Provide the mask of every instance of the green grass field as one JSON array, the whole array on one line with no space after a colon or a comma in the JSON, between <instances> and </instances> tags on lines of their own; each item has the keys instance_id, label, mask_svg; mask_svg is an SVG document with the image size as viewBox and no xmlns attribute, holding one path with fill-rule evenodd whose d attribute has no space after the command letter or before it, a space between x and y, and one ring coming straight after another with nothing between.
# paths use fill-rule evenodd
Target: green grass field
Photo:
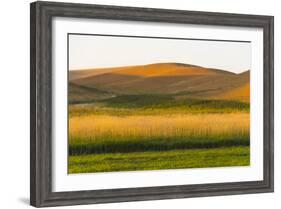
<instances>
[{"instance_id":1,"label":"green grass field","mask_svg":"<svg viewBox=\"0 0 281 209\"><path fill-rule=\"evenodd\" d=\"M70 156L69 161L69 173L86 173L97 172L120 171L152 170L165 169L199 168L212 167L235 166L245 166L250 164L250 153L249 146L238 146L236 147L230 147L207 149L198 149L176 150L156 152L144 152L99 154Z\"/></svg>"}]
</instances>

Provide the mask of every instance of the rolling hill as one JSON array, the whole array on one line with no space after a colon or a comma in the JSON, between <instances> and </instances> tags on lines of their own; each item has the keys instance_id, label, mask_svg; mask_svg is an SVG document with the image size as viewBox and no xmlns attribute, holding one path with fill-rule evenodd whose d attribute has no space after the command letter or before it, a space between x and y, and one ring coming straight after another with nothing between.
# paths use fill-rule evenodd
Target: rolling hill
<instances>
[{"instance_id":1,"label":"rolling hill","mask_svg":"<svg viewBox=\"0 0 281 209\"><path fill-rule=\"evenodd\" d=\"M119 95L137 95L141 94L152 95L173 95L176 99L187 98L213 99L228 100L236 100L244 102L249 102L250 88L249 82L250 78L250 72L246 71L240 74L237 74L222 70L200 67L200 66L178 63L157 63L146 65L118 67L114 68L94 69L70 71L69 76L70 83L69 86L69 94L70 102L84 102L115 97Z\"/></svg>"},{"instance_id":2,"label":"rolling hill","mask_svg":"<svg viewBox=\"0 0 281 209\"><path fill-rule=\"evenodd\" d=\"M214 97L215 99L232 100L236 100L249 103L250 101L250 87L249 83L248 83L241 86L230 90L217 95Z\"/></svg>"},{"instance_id":3,"label":"rolling hill","mask_svg":"<svg viewBox=\"0 0 281 209\"><path fill-rule=\"evenodd\" d=\"M71 82L69 82L68 89L68 98L70 103L80 103L87 102L104 99L110 98L114 96L115 96L115 94L97 89L93 88L90 88L78 85Z\"/></svg>"}]
</instances>

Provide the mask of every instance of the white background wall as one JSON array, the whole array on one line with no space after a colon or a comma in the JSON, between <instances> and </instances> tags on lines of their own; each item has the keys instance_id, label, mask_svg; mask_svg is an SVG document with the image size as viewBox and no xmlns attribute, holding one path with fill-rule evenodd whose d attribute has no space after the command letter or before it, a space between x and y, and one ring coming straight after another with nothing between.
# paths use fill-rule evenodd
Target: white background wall
<instances>
[{"instance_id":1,"label":"white background wall","mask_svg":"<svg viewBox=\"0 0 281 209\"><path fill-rule=\"evenodd\" d=\"M29 207L29 4L30 0L26 1L20 0L2 0L0 4L0 112L0 208L6 209L13 208L21 209ZM241 13L271 15L275 15L275 163L275 194L258 194L199 198L138 202L109 204L84 206L75 206L70 208L79 208L118 209L137 208L146 209L151 208L155 209L160 208L187 208L191 209L196 208L226 208L230 209L245 208L253 208L257 209L262 208L280 208L281 198L281 166L280 162L281 156L281 144L280 140L281 134L281 119L280 115L281 107L281 74L279 70L281 66L280 60L281 48L281 7L278 0L211 0L134 0L84 0L76 1L72 0L72 2L106 4L128 6L151 7L173 9L195 10L221 12Z\"/></svg>"}]
</instances>

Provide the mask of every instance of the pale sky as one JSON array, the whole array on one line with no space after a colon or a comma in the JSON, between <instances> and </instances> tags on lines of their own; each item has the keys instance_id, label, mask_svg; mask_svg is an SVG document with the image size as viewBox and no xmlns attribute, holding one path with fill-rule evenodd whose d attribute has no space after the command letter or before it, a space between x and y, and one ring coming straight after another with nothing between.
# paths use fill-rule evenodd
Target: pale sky
<instances>
[{"instance_id":1,"label":"pale sky","mask_svg":"<svg viewBox=\"0 0 281 209\"><path fill-rule=\"evenodd\" d=\"M150 64L155 63L181 63L192 64L201 66L221 69L230 71L235 73L239 73L251 69L251 43L247 42L237 42L215 41L162 39L150 38L122 37L103 36L81 35L69 35L69 69L74 70L90 68L100 68Z\"/></svg>"}]
</instances>

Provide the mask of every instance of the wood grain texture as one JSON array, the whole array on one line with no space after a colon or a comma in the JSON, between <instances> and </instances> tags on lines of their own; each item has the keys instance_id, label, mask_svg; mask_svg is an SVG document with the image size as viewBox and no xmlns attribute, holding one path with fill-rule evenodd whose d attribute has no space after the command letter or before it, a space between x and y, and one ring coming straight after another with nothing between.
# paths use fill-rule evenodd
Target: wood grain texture
<instances>
[{"instance_id":1,"label":"wood grain texture","mask_svg":"<svg viewBox=\"0 0 281 209\"><path fill-rule=\"evenodd\" d=\"M31 71L30 76L30 112L30 134L31 138L30 143L30 204L36 207L82 204L103 203L129 201L137 201L178 198L196 197L222 195L229 195L253 193L273 192L274 184L273 135L274 121L273 116L274 110L273 85L273 16L267 16L247 15L173 10L168 10L145 8L139 8L81 4L46 2L36 2L31 3L30 30L31 34L30 39L30 51L31 55L30 62ZM87 18L121 20L140 21L174 23L183 24L193 24L227 26L252 27L263 28L264 40L264 146L264 181L259 181L189 185L152 187L136 188L65 192L52 192L52 185L52 77L52 62L51 58L52 44L52 17L64 17Z\"/></svg>"}]
</instances>

